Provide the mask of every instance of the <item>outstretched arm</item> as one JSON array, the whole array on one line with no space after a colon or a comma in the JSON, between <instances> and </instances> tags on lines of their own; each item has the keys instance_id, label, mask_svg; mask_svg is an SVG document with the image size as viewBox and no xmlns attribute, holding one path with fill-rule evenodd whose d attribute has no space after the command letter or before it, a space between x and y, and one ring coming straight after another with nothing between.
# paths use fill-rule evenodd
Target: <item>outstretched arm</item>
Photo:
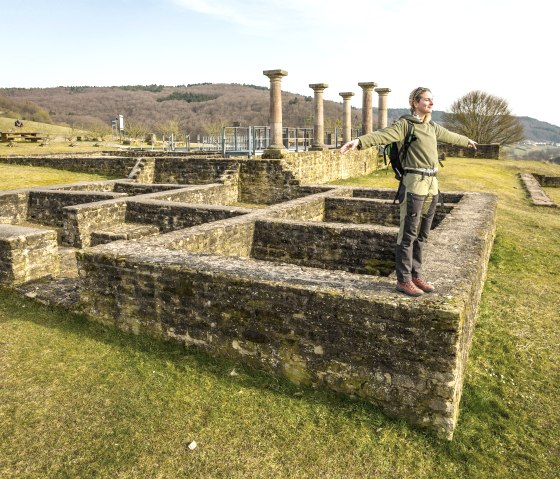
<instances>
[{"instance_id":1,"label":"outstretched arm","mask_svg":"<svg viewBox=\"0 0 560 479\"><path fill-rule=\"evenodd\" d=\"M359 145L361 141L357 138L347 143L346 143L340 148L340 152L341 154L345 154L346 152L355 150Z\"/></svg>"},{"instance_id":2,"label":"outstretched arm","mask_svg":"<svg viewBox=\"0 0 560 479\"><path fill-rule=\"evenodd\" d=\"M464 146L465 139L467 142L467 147L477 150L477 142L463 135L452 132L451 131L436 123L433 123L436 133L436 137L438 142L447 143L454 145Z\"/></svg>"}]
</instances>

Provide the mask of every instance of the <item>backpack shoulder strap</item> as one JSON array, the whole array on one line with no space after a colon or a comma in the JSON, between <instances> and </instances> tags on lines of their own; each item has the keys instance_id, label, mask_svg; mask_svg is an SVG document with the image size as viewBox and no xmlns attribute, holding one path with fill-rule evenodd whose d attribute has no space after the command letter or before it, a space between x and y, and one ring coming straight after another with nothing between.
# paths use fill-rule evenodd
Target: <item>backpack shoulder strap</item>
<instances>
[{"instance_id":1,"label":"backpack shoulder strap","mask_svg":"<svg viewBox=\"0 0 560 479\"><path fill-rule=\"evenodd\" d=\"M415 139L414 134L415 132L414 123L409 120L406 120L408 128L407 134L405 138L405 143L409 145Z\"/></svg>"},{"instance_id":2,"label":"backpack shoulder strap","mask_svg":"<svg viewBox=\"0 0 560 479\"><path fill-rule=\"evenodd\" d=\"M410 146L413 141L416 140L414 125L410 120L406 120L408 128L401 150L402 153L401 158L401 163L405 164L404 163Z\"/></svg>"},{"instance_id":3,"label":"backpack shoulder strap","mask_svg":"<svg viewBox=\"0 0 560 479\"><path fill-rule=\"evenodd\" d=\"M407 127L407 132L403 141L403 145L399 152L399 156L402 172L401 177L400 175L399 183L395 197L392 204L396 204L398 199L401 195L401 190L403 189L404 169L404 163L406 159L409 147L414 140L416 140L416 136L414 134L414 124L410 121L406 119Z\"/></svg>"}]
</instances>

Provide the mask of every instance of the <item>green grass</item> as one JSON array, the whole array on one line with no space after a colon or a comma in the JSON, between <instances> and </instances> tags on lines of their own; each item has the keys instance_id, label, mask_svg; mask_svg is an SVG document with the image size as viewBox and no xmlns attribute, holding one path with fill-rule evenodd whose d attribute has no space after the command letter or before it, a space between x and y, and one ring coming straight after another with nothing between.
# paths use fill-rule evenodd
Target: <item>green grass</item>
<instances>
[{"instance_id":1,"label":"green grass","mask_svg":"<svg viewBox=\"0 0 560 479\"><path fill-rule=\"evenodd\" d=\"M15 118L0 117L0 131L5 132L5 131L24 132L39 132L45 135L60 136L68 135L73 131L72 128L63 126L38 122L26 120L23 120L24 126L23 128L14 127Z\"/></svg>"},{"instance_id":2,"label":"green grass","mask_svg":"<svg viewBox=\"0 0 560 479\"><path fill-rule=\"evenodd\" d=\"M56 169L43 167L24 167L16 165L6 164L0 163L0 191L7 190L50 185L72 183L80 181L96 181L108 179L101 175L64 171Z\"/></svg>"},{"instance_id":3,"label":"green grass","mask_svg":"<svg viewBox=\"0 0 560 479\"><path fill-rule=\"evenodd\" d=\"M19 141L13 142L12 146L8 146L8 143L0 143L0 157L5 156L15 156L55 154L66 153L72 154L89 153L89 152L98 153L102 150L104 151L116 149L111 141L100 142L92 141L75 141L78 135L89 137L96 136L89 132L59 125L49 124L25 120L23 121L24 127L20 129L14 126L15 118L0 117L0 131L37 132L50 138L48 144L41 146L40 142L34 143ZM72 136L74 141L70 142L65 139L69 136Z\"/></svg>"},{"instance_id":4,"label":"green grass","mask_svg":"<svg viewBox=\"0 0 560 479\"><path fill-rule=\"evenodd\" d=\"M387 417L365 402L298 387L254 370L155 340L127 335L86 320L80 315L48 308L0 289L0 478L392 478L436 479L457 478L503 478L558 479L560 468L560 413L557 403L560 376L560 329L558 325L560 294L557 278L560 267L560 211L531 207L517 177L518 170L560 176L560 166L531 162L449 159L441 175L442 190L491 191L499 196L497 235L489 266L466 375L459 422L453 442L446 442ZM392 176L380 173L338 183L378 186L396 186ZM187 446L194 440L199 446L192 451Z\"/></svg>"}]
</instances>

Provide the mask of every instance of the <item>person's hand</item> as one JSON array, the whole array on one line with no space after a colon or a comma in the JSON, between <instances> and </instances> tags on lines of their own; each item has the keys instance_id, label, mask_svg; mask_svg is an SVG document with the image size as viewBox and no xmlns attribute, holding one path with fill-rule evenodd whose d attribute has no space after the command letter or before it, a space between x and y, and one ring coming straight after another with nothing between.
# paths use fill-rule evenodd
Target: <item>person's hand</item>
<instances>
[{"instance_id":1,"label":"person's hand","mask_svg":"<svg viewBox=\"0 0 560 479\"><path fill-rule=\"evenodd\" d=\"M477 148L477 144L479 144L475 141L470 139L468 141L468 148L472 148L476 150Z\"/></svg>"},{"instance_id":2,"label":"person's hand","mask_svg":"<svg viewBox=\"0 0 560 479\"><path fill-rule=\"evenodd\" d=\"M352 151L356 149L358 147L359 143L359 139L355 139L343 145L340 149L340 153L343 154L347 153L348 151Z\"/></svg>"}]
</instances>

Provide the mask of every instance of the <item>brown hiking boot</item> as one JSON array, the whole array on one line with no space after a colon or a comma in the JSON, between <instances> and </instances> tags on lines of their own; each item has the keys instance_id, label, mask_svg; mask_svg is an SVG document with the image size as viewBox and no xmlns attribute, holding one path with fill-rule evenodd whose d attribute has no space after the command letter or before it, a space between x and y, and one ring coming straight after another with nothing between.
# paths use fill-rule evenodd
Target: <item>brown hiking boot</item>
<instances>
[{"instance_id":1,"label":"brown hiking boot","mask_svg":"<svg viewBox=\"0 0 560 479\"><path fill-rule=\"evenodd\" d=\"M417 287L416 286L412 281L403 282L397 281L397 283L396 290L405 294L409 296L417 297L423 295L424 293L422 290Z\"/></svg>"},{"instance_id":2,"label":"brown hiking boot","mask_svg":"<svg viewBox=\"0 0 560 479\"><path fill-rule=\"evenodd\" d=\"M412 280L415 286L416 286L424 292L426 293L430 293L434 291L435 289L433 285L432 284L425 281L422 278L418 277L413 277Z\"/></svg>"}]
</instances>

